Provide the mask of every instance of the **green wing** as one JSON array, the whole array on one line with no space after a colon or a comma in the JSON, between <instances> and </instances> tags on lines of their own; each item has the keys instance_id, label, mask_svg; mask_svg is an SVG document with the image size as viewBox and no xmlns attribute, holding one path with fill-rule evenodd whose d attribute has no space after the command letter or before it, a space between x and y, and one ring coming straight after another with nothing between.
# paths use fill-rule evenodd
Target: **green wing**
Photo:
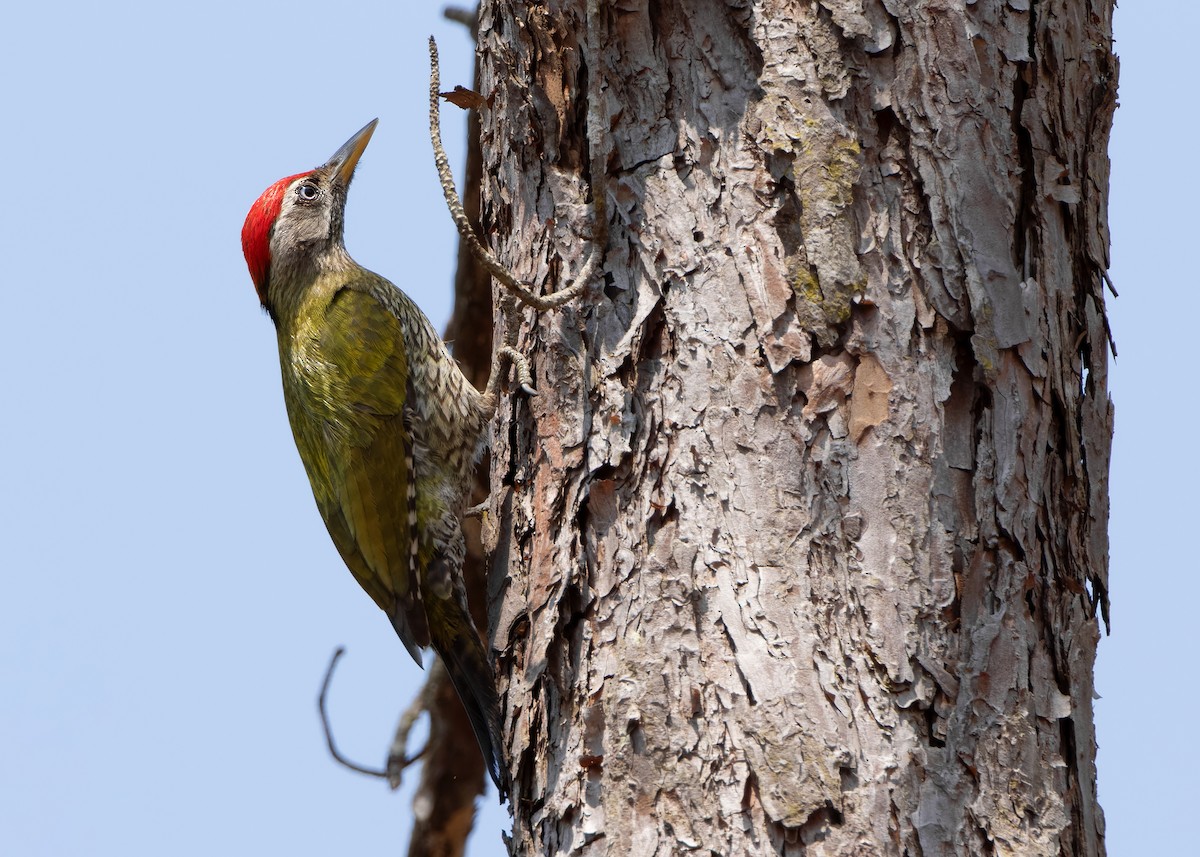
<instances>
[{"instance_id":1,"label":"green wing","mask_svg":"<svg viewBox=\"0 0 1200 857\"><path fill-rule=\"evenodd\" d=\"M418 647L429 643L427 626L414 575L413 529L410 525L412 440L405 419L408 367L400 321L369 293L345 287L336 292L325 308L324 319L314 326L309 353L316 371L309 370L309 391L319 424L319 437L312 437L317 467L308 467L317 503L335 545L358 582L391 619L407 649L420 662Z\"/></svg>"}]
</instances>

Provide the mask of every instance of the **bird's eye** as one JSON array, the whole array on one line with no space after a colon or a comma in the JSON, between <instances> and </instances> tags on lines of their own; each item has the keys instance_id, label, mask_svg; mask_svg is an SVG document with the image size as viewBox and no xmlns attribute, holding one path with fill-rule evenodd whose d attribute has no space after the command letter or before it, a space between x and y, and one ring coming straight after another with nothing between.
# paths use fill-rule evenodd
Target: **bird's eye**
<instances>
[{"instance_id":1,"label":"bird's eye","mask_svg":"<svg viewBox=\"0 0 1200 857\"><path fill-rule=\"evenodd\" d=\"M296 188L296 193L300 200L307 202L311 202L317 199L320 195L319 189L313 185L309 184L301 184Z\"/></svg>"}]
</instances>

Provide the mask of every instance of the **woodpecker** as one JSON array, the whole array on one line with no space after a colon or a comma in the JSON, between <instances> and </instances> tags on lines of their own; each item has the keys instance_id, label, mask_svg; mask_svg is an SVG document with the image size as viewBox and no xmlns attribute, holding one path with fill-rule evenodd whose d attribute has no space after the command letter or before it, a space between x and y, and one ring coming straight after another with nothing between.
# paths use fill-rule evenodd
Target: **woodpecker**
<instances>
[{"instance_id":1,"label":"woodpecker","mask_svg":"<svg viewBox=\"0 0 1200 857\"><path fill-rule=\"evenodd\" d=\"M493 387L481 394L465 377L430 322L410 298L388 280L358 265L344 249L344 212L350 180L378 122L374 119L345 143L323 166L275 181L252 205L242 229L243 252L260 302L272 320L277 334L285 401L290 425L321 515L338 552L361 587L386 614L404 646L420 666L421 649L430 645L443 660L470 720L488 770L503 799L507 793L495 677L468 609L461 571L466 549L461 528L473 468L481 450L485 427L495 407Z\"/></svg>"}]
</instances>

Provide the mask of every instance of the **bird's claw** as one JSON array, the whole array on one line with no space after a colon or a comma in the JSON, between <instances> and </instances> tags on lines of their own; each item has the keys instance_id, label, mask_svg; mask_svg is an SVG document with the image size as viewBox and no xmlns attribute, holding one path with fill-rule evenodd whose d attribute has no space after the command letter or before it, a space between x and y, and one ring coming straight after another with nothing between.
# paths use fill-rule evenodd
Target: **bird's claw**
<instances>
[{"instance_id":1,"label":"bird's claw","mask_svg":"<svg viewBox=\"0 0 1200 857\"><path fill-rule=\"evenodd\" d=\"M489 502L486 500L468 508L464 513L464 518L472 518L476 517L482 520L487 517Z\"/></svg>"}]
</instances>

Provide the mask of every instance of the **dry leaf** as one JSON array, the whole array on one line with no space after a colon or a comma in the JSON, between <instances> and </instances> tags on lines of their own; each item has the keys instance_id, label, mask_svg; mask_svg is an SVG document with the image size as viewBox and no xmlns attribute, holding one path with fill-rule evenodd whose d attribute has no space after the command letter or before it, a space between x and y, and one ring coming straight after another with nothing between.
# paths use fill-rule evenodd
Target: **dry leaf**
<instances>
[{"instance_id":1,"label":"dry leaf","mask_svg":"<svg viewBox=\"0 0 1200 857\"><path fill-rule=\"evenodd\" d=\"M439 93L440 97L462 109L477 109L481 107L485 104L485 100L479 93L461 86L455 86L453 91Z\"/></svg>"}]
</instances>

